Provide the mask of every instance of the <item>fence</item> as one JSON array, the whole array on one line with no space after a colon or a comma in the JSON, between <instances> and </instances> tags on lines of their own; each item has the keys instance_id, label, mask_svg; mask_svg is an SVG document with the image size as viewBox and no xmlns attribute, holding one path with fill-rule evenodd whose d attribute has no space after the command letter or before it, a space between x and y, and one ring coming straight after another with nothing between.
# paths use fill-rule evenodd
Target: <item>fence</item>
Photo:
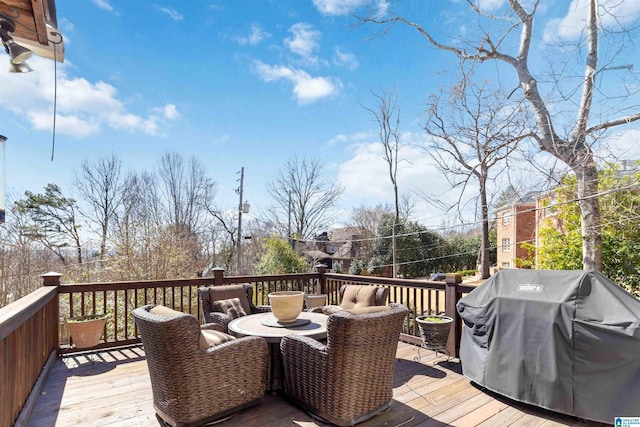
<instances>
[{"instance_id":1,"label":"fence","mask_svg":"<svg viewBox=\"0 0 640 427\"><path fill-rule=\"evenodd\" d=\"M54 362L57 354L80 351L70 345L63 319L105 313L107 317L103 342L95 348L117 347L141 342L131 311L136 307L148 304L161 304L183 312L192 314L201 319L201 307L198 298L198 288L238 283L251 283L254 288L253 303L257 305L268 304L268 293L281 290L300 290L310 293L326 293L329 304L339 304L339 290L342 285L355 284L384 286L389 288L389 301L406 305L410 310L403 329L402 340L416 344L422 343L414 319L421 314L445 314L454 318L454 323L447 347L451 355L458 355L462 324L455 310L456 303L463 294L471 291L475 287L462 285L460 275L448 274L446 282L386 278L328 273L326 266L318 266L316 272L311 273L262 276L224 276L224 269L214 269L214 277L173 280L72 284L61 284L61 275L54 273L43 274L43 287L0 310L0 415L0 427L13 425L21 417L29 416L21 410L30 397L38 394L38 379L48 371L47 366Z\"/></svg>"}]
</instances>

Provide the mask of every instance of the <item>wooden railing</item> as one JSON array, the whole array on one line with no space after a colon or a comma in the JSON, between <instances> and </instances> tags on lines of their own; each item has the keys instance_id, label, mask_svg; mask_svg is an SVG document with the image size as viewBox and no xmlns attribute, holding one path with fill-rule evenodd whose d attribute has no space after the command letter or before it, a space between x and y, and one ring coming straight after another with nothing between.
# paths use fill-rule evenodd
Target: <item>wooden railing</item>
<instances>
[{"instance_id":1,"label":"wooden railing","mask_svg":"<svg viewBox=\"0 0 640 427\"><path fill-rule=\"evenodd\" d=\"M336 274L323 272L321 267L317 269L321 272L320 285L323 293L328 295L329 304L339 304L339 290L341 286L346 284L377 285L389 288L389 302L400 303L408 307L409 313L406 319L401 336L402 340L418 345L422 343L415 319L419 315L444 314L453 318L454 322L448 340L447 349L450 355L457 357L459 353L459 349L462 327L462 322L456 311L456 304L463 295L473 290L475 286L462 285L462 277L458 274L447 274L445 282L377 277Z\"/></svg>"},{"instance_id":2,"label":"wooden railing","mask_svg":"<svg viewBox=\"0 0 640 427\"><path fill-rule=\"evenodd\" d=\"M389 287L389 301L405 304L411 310L403 329L402 340L417 344L421 343L414 319L421 314L444 313L454 318L454 323L447 347L452 356L458 355L462 324L456 312L456 304L462 295L471 291L475 287L462 285L460 275L448 274L446 282L386 278L328 273L325 266L318 266L315 273L273 275L269 276L224 276L224 269L214 269L214 277L174 280L72 284L61 284L61 275L54 273L43 274L44 287L0 310L0 374L0 427L13 426L46 364L54 360L56 353L66 353L79 351L69 344L64 318L97 314L107 314L103 342L94 348L116 347L141 342L131 311L135 308L147 304L161 304L183 312L192 314L201 319L201 309L197 291L199 287L241 283L250 283L254 286L253 303L257 305L268 304L268 293L280 290L302 290L308 293L322 293L328 295L328 304L339 304L339 288L345 284L365 284Z\"/></svg>"},{"instance_id":3,"label":"wooden railing","mask_svg":"<svg viewBox=\"0 0 640 427\"><path fill-rule=\"evenodd\" d=\"M37 290L0 310L0 426L13 426L20 415L24 405L43 370L43 367L55 359L58 346L58 296L57 287L47 286Z\"/></svg>"}]
</instances>

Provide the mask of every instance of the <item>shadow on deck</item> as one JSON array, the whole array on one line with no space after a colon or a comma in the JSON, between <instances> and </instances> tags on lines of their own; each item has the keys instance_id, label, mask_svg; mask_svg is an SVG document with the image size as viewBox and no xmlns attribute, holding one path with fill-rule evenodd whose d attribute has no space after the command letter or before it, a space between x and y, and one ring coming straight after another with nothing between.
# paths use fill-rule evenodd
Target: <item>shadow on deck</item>
<instances>
[{"instance_id":1,"label":"shadow on deck","mask_svg":"<svg viewBox=\"0 0 640 427\"><path fill-rule=\"evenodd\" d=\"M393 404L389 410L360 425L364 427L383 426L463 426L604 426L600 423L589 422L516 402L480 389L461 374L461 366L458 360L447 362L445 357L436 357L434 353L421 350L422 359L418 362L414 361L419 347L404 343L399 343L395 373ZM31 427L70 426L160 426L153 409L151 388L144 351L140 345L131 347L66 356L57 361L48 378L27 425ZM262 404L240 411L227 421L216 425L221 427L232 426L303 427L328 425L312 419L304 412L286 402L282 397L266 394Z\"/></svg>"}]
</instances>

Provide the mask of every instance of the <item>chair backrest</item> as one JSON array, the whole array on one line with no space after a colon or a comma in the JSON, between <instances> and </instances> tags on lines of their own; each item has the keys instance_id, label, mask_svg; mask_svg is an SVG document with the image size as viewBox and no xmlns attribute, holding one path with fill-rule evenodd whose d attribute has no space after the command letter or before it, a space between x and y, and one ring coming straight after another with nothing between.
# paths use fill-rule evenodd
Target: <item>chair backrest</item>
<instances>
[{"instance_id":1,"label":"chair backrest","mask_svg":"<svg viewBox=\"0 0 640 427\"><path fill-rule=\"evenodd\" d=\"M252 288L251 284L239 284L235 285L229 285L202 287L198 290L202 308L204 320L209 312L217 311L213 303L217 301L235 298L239 298L243 309L248 314L252 313L250 301L252 296Z\"/></svg>"},{"instance_id":2,"label":"chair backrest","mask_svg":"<svg viewBox=\"0 0 640 427\"><path fill-rule=\"evenodd\" d=\"M346 311L340 311L329 316L327 320L327 349L331 366L326 370L334 376L330 381L339 381L354 377L363 378L370 376L384 376L392 381L397 347L404 320L408 313L408 308L401 304L390 303L387 310L366 314L353 314Z\"/></svg>"},{"instance_id":3,"label":"chair backrest","mask_svg":"<svg viewBox=\"0 0 640 427\"><path fill-rule=\"evenodd\" d=\"M340 307L343 309L356 309L365 307L386 305L389 293L389 289L383 286L361 285L343 285L340 289L341 300Z\"/></svg>"},{"instance_id":4,"label":"chair backrest","mask_svg":"<svg viewBox=\"0 0 640 427\"><path fill-rule=\"evenodd\" d=\"M178 355L198 351L199 339L201 331L198 319L192 315L175 311L161 306L147 305L142 307L134 309L132 313L141 336L149 364L161 364L170 363L163 355L170 354ZM162 308L163 312L153 313L154 307Z\"/></svg>"}]
</instances>

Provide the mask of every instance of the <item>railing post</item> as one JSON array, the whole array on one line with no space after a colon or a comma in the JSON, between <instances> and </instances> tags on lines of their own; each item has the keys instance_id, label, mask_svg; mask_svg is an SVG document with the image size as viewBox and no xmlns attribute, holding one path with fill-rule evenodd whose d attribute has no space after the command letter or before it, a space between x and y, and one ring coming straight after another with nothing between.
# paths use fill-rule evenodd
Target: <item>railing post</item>
<instances>
[{"instance_id":1,"label":"railing post","mask_svg":"<svg viewBox=\"0 0 640 427\"><path fill-rule=\"evenodd\" d=\"M52 321L48 321L45 327L48 332L44 332L49 336L45 339L51 339L51 343L56 343L55 347L56 347L58 354L60 350L60 343L65 339L66 329L64 322L60 320L60 297L58 292L56 299L56 303L52 306L53 312L51 315ZM57 288L61 283L62 274L53 271L41 275L43 286L52 286Z\"/></svg>"},{"instance_id":2,"label":"railing post","mask_svg":"<svg viewBox=\"0 0 640 427\"><path fill-rule=\"evenodd\" d=\"M447 349L452 357L459 357L459 344L461 336L461 327L462 329L461 319L457 313L456 306L460 295L457 290L458 284L462 283L462 277L460 274L452 273L447 273L445 281L446 282L445 297L445 314L453 319L453 324L450 331L447 343Z\"/></svg>"},{"instance_id":3,"label":"railing post","mask_svg":"<svg viewBox=\"0 0 640 427\"><path fill-rule=\"evenodd\" d=\"M224 283L224 268L220 267L215 267L214 269L213 267L214 281L214 286L222 286Z\"/></svg>"},{"instance_id":4,"label":"railing post","mask_svg":"<svg viewBox=\"0 0 640 427\"><path fill-rule=\"evenodd\" d=\"M328 266L323 264L319 264L315 266L319 274L318 281L316 292L316 294L327 294L326 284L325 273L327 272Z\"/></svg>"},{"instance_id":5,"label":"railing post","mask_svg":"<svg viewBox=\"0 0 640 427\"><path fill-rule=\"evenodd\" d=\"M43 280L43 286L59 286L60 284L60 279L62 276L62 274L55 272L49 272L47 273L41 275L41 276Z\"/></svg>"}]
</instances>

